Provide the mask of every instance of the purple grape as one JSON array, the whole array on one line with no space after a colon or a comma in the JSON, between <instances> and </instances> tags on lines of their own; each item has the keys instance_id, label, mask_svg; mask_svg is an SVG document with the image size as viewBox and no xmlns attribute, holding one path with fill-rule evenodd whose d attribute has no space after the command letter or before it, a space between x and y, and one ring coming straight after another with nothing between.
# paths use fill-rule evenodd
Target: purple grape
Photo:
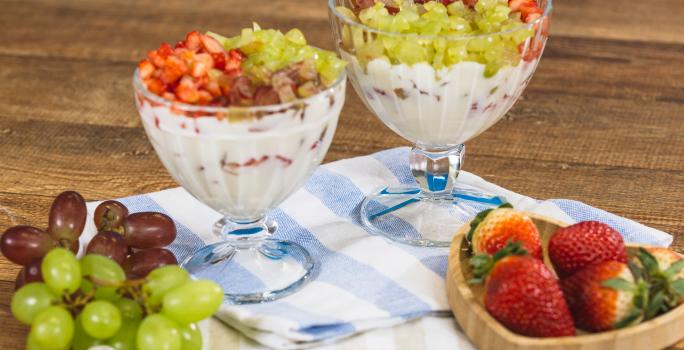
<instances>
[{"instance_id":1,"label":"purple grape","mask_svg":"<svg viewBox=\"0 0 684 350\"><path fill-rule=\"evenodd\" d=\"M15 290L17 290L26 284L34 282L42 282L43 280L41 269L41 265L42 259L37 259L22 268L17 276L15 283Z\"/></svg>"},{"instance_id":2,"label":"purple grape","mask_svg":"<svg viewBox=\"0 0 684 350\"><path fill-rule=\"evenodd\" d=\"M173 253L166 249L156 248L151 249L139 250L127 258L123 265L124 270L129 278L144 278L153 270L159 267L167 265L174 265L178 263Z\"/></svg>"},{"instance_id":3,"label":"purple grape","mask_svg":"<svg viewBox=\"0 0 684 350\"><path fill-rule=\"evenodd\" d=\"M58 195L55 199L50 210L48 226L48 231L53 238L62 246L73 250L74 242L77 241L83 230L85 225L87 215L87 211L84 199L79 193L72 191L67 191Z\"/></svg>"},{"instance_id":4,"label":"purple grape","mask_svg":"<svg viewBox=\"0 0 684 350\"><path fill-rule=\"evenodd\" d=\"M129 215L124 225L126 243L131 247L139 249L159 248L164 247L173 242L176 236L176 228L172 219L165 214L153 212L140 212Z\"/></svg>"},{"instance_id":5,"label":"purple grape","mask_svg":"<svg viewBox=\"0 0 684 350\"><path fill-rule=\"evenodd\" d=\"M0 239L0 249L5 257L9 260L19 265L28 265L33 261L41 258L50 250L56 246L56 243L52 237L40 229L30 226L17 226L9 228Z\"/></svg>"},{"instance_id":6,"label":"purple grape","mask_svg":"<svg viewBox=\"0 0 684 350\"><path fill-rule=\"evenodd\" d=\"M105 256L115 261L120 265L123 264L128 254L128 247L122 235L118 233L110 231L103 231L95 235L87 246L86 251L87 254L97 254Z\"/></svg>"},{"instance_id":7,"label":"purple grape","mask_svg":"<svg viewBox=\"0 0 684 350\"><path fill-rule=\"evenodd\" d=\"M98 231L110 231L123 232L123 226L125 221L128 216L128 209L120 202L112 200L108 200L101 203L96 209L94 213L94 221Z\"/></svg>"}]
</instances>

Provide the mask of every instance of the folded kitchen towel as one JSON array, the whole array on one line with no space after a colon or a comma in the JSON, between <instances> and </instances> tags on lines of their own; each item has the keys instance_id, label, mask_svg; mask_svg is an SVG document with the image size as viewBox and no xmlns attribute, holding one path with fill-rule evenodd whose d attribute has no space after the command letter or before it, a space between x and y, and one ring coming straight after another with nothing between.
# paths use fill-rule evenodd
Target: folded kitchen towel
<instances>
[{"instance_id":1,"label":"folded kitchen towel","mask_svg":"<svg viewBox=\"0 0 684 350\"><path fill-rule=\"evenodd\" d=\"M448 250L444 248L420 248L395 243L374 235L362 225L359 213L360 205L365 195L383 186L414 183L408 164L409 148L397 148L366 156L338 161L321 166L300 190L295 193L271 214L280 225L275 237L294 241L306 247L315 257L321 266L317 277L300 291L274 302L250 305L222 305L216 317L258 342L278 349L291 349L323 344L370 329L393 326L424 316L449 316L444 277L446 271ZM585 220L599 220L612 226L622 233L626 241L662 246L671 245L672 237L668 234L576 201L559 199L540 201L509 191L466 172L460 172L459 183L504 197L518 209L531 211L570 223ZM180 262L205 244L215 242L217 238L211 232L211 225L221 216L198 201L181 188L119 199L132 211L157 211L166 213L176 221L178 236L170 247ZM84 242L94 235L92 227L83 237ZM93 210L98 203L89 203L89 210Z\"/></svg>"}]
</instances>

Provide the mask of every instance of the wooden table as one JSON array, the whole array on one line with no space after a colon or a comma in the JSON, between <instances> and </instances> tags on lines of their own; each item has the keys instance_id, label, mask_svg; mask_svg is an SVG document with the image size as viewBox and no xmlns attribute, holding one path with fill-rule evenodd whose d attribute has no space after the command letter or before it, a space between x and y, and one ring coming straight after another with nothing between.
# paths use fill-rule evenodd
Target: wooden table
<instances>
[{"instance_id":1,"label":"wooden table","mask_svg":"<svg viewBox=\"0 0 684 350\"><path fill-rule=\"evenodd\" d=\"M145 136L132 100L131 75L137 61L162 41L175 42L192 28L231 34L257 20L263 27L301 28L316 46L333 48L324 0L244 0L166 0L161 7L153 0L1 0L0 10L0 230L19 223L45 227L51 198L64 189L77 189L89 200L126 196L176 186L157 158ZM568 198L577 199L675 235L674 248L684 251L684 47L683 0L635 2L588 0L559 0L556 6L549 44L536 74L520 101L501 122L468 144L465 169L512 190L539 198ZM355 156L407 144L378 121L349 89L348 99L327 161ZM18 267L0 257L0 349L23 349L27 329L10 316L9 303Z\"/></svg>"}]
</instances>

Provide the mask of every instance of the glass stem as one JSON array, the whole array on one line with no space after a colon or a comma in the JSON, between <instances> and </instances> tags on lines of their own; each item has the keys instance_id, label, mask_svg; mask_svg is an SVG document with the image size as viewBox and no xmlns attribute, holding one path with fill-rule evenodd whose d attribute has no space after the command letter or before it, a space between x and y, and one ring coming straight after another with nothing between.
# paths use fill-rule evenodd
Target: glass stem
<instances>
[{"instance_id":1,"label":"glass stem","mask_svg":"<svg viewBox=\"0 0 684 350\"><path fill-rule=\"evenodd\" d=\"M438 197L442 195L451 193L463 162L463 157L465 150L465 145L461 144L453 147L441 149L434 149L423 147L417 145L412 148L410 159L410 165L412 173L424 195Z\"/></svg>"},{"instance_id":2,"label":"glass stem","mask_svg":"<svg viewBox=\"0 0 684 350\"><path fill-rule=\"evenodd\" d=\"M253 246L274 233L277 228L276 223L265 214L257 218L246 220L238 220L225 217L216 222L213 229L214 234L224 240L232 242L239 248Z\"/></svg>"}]
</instances>

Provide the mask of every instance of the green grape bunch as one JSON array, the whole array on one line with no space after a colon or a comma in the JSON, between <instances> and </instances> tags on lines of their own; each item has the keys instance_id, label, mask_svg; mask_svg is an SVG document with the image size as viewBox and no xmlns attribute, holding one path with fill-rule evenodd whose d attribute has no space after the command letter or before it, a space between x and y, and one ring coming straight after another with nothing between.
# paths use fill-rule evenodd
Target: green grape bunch
<instances>
[{"instance_id":1,"label":"green grape bunch","mask_svg":"<svg viewBox=\"0 0 684 350\"><path fill-rule=\"evenodd\" d=\"M31 326L26 347L32 350L86 349L96 345L105 345L118 350L136 349L143 350L163 349L176 350L200 350L202 345L202 335L196 323L213 315L223 301L223 290L216 283L206 280L193 280L185 270L175 265L162 266L153 270L145 278L127 279L122 267L115 261L102 255L88 254L79 259L68 249L58 247L49 251L44 257L40 267L44 282L33 282L26 284L16 291L11 302L11 312L18 321Z\"/></svg>"}]
</instances>

